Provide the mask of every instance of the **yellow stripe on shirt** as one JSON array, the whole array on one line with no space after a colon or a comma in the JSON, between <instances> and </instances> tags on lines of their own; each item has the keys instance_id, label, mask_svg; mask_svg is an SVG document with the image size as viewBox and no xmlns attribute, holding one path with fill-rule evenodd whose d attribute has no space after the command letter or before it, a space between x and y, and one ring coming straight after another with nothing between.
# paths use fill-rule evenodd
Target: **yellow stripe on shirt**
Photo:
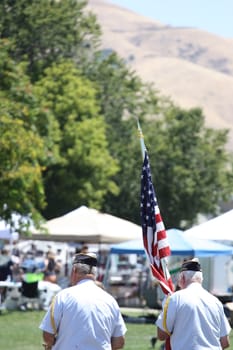
<instances>
[{"instance_id":1,"label":"yellow stripe on shirt","mask_svg":"<svg viewBox=\"0 0 233 350\"><path fill-rule=\"evenodd\" d=\"M55 337L57 334L57 330L54 317L54 313L55 301L55 296L54 296L51 303L50 310L50 319L51 323L54 333Z\"/></svg>"},{"instance_id":2,"label":"yellow stripe on shirt","mask_svg":"<svg viewBox=\"0 0 233 350\"><path fill-rule=\"evenodd\" d=\"M169 296L166 300L163 310L163 327L166 333L170 336L171 334L168 329L167 326L167 314L168 306L170 301L170 297Z\"/></svg>"}]
</instances>

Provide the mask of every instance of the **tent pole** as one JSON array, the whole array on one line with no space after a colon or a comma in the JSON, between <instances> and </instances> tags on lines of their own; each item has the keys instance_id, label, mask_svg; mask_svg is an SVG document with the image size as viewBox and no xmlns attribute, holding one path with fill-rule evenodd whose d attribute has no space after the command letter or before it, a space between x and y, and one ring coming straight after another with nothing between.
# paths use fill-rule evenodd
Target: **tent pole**
<instances>
[{"instance_id":1,"label":"tent pole","mask_svg":"<svg viewBox=\"0 0 233 350\"><path fill-rule=\"evenodd\" d=\"M108 254L105 270L105 272L103 280L103 284L106 290L108 290L109 284L109 274L111 263L111 254Z\"/></svg>"}]
</instances>

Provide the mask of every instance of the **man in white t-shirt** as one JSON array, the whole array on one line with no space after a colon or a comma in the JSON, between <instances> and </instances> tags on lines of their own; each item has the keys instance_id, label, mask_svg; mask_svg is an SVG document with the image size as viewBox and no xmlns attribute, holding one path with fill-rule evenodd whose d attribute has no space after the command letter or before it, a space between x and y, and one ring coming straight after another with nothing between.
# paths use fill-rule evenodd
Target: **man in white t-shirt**
<instances>
[{"instance_id":1,"label":"man in white t-shirt","mask_svg":"<svg viewBox=\"0 0 233 350\"><path fill-rule=\"evenodd\" d=\"M126 328L118 304L114 298L95 283L97 260L95 254L88 253L86 254L81 253L75 255L72 268L71 277L71 282L72 286L61 291L56 296L40 325L40 328L43 332L44 346L46 350L52 349L55 350L114 350L124 348Z\"/></svg>"},{"instance_id":2,"label":"man in white t-shirt","mask_svg":"<svg viewBox=\"0 0 233 350\"><path fill-rule=\"evenodd\" d=\"M207 349L216 350L224 349L230 346L229 339L229 335L231 328L225 315L222 303L214 296L202 287L203 276L200 263L195 259L183 263L179 275L178 284L181 289L169 296L164 303L162 312L159 316L156 322L157 328L158 339L164 340L170 337L170 341L172 350L203 350Z\"/></svg>"}]
</instances>

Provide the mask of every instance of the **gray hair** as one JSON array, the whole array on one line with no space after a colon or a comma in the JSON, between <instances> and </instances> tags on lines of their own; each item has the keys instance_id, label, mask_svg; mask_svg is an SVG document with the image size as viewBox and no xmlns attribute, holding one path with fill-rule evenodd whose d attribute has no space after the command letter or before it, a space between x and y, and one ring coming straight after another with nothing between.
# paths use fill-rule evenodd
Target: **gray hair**
<instances>
[{"instance_id":1,"label":"gray hair","mask_svg":"<svg viewBox=\"0 0 233 350\"><path fill-rule=\"evenodd\" d=\"M79 263L75 263L74 265L73 263L73 268L74 268L81 274L85 275L90 274L94 275L95 278L97 275L97 267L95 266L91 266L87 264Z\"/></svg>"},{"instance_id":2,"label":"gray hair","mask_svg":"<svg viewBox=\"0 0 233 350\"><path fill-rule=\"evenodd\" d=\"M202 283L203 281L203 273L200 271L196 271L186 270L188 271L183 271L179 273L185 277L186 284L189 284L193 282L197 282Z\"/></svg>"}]
</instances>

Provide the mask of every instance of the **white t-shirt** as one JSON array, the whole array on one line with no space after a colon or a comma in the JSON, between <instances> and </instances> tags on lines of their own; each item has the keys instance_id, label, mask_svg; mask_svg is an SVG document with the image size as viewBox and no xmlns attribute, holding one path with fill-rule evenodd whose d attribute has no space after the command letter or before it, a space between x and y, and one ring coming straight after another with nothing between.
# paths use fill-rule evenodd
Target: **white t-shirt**
<instances>
[{"instance_id":1,"label":"white t-shirt","mask_svg":"<svg viewBox=\"0 0 233 350\"><path fill-rule=\"evenodd\" d=\"M70 287L63 290L57 294L54 306L54 318L56 326L58 330L58 334L55 345L51 348L55 350L111 350L111 338L122 336L126 333L126 327L124 322L118 305L115 299L101 288L96 285L94 281L86 279L81 281L75 286ZM53 328L51 322L51 310L49 309L39 327L42 330L54 334Z\"/></svg>"},{"instance_id":2,"label":"white t-shirt","mask_svg":"<svg viewBox=\"0 0 233 350\"><path fill-rule=\"evenodd\" d=\"M214 350L218 350L222 349L220 343L220 338L229 334L231 329L224 312L222 303L218 299L203 288L200 283L192 283L186 288L176 292L169 297L167 308L165 303L163 311L159 316L155 324L161 329L165 331L169 331L171 335L170 341L172 350L205 350L209 349Z\"/></svg>"}]
</instances>

